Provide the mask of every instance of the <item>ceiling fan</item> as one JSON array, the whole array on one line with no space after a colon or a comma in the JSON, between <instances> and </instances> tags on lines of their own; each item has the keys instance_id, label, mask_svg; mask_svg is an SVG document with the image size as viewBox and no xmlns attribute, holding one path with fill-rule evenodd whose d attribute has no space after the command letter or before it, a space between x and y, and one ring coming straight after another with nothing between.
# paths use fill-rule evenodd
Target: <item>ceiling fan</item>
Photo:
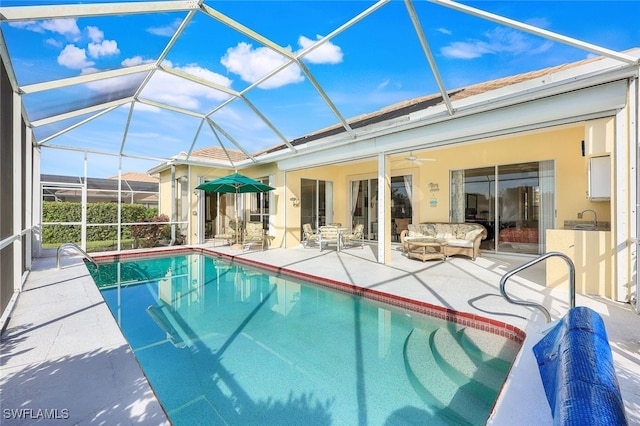
<instances>
[{"instance_id":1,"label":"ceiling fan","mask_svg":"<svg viewBox=\"0 0 640 426\"><path fill-rule=\"evenodd\" d=\"M394 161L401 162L408 162L412 163L416 165L421 165L423 161L436 161L436 159L434 158L420 158L414 155L413 154L411 150L409 154L409 155L406 156L400 159Z\"/></svg>"}]
</instances>

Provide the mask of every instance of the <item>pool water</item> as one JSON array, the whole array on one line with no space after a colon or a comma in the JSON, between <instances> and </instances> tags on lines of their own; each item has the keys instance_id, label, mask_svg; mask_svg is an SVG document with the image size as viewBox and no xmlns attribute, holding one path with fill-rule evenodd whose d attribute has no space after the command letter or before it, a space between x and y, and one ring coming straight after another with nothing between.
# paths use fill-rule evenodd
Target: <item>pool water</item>
<instances>
[{"instance_id":1,"label":"pool water","mask_svg":"<svg viewBox=\"0 0 640 426\"><path fill-rule=\"evenodd\" d=\"M517 351L503 338L485 333L489 345L473 343L478 337L458 325L324 287L198 254L141 259L101 265L92 275L173 425L217 424L268 425L304 424L309 425L484 424ZM479 349L497 344L501 349L489 356Z\"/></svg>"}]
</instances>

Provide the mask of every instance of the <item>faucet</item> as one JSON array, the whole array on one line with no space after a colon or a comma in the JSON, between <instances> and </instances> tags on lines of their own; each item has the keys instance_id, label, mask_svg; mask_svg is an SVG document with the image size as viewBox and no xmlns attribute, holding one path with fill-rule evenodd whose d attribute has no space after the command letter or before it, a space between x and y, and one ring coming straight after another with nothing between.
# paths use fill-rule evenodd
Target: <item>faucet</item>
<instances>
[{"instance_id":1,"label":"faucet","mask_svg":"<svg viewBox=\"0 0 640 426\"><path fill-rule=\"evenodd\" d=\"M597 226L597 215L595 211L590 209L585 209L587 210L584 210L577 215L578 219L582 219L583 215L584 214L582 213L589 212L593 213L594 217L594 226Z\"/></svg>"}]
</instances>

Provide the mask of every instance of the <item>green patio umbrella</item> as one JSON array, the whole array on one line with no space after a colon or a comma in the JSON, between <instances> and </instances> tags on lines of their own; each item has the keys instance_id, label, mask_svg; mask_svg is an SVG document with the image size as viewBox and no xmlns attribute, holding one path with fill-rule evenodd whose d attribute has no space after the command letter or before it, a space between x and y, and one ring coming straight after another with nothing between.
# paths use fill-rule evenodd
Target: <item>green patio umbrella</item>
<instances>
[{"instance_id":1,"label":"green patio umbrella","mask_svg":"<svg viewBox=\"0 0 640 426\"><path fill-rule=\"evenodd\" d=\"M239 235L240 231L238 217L238 211L237 194L244 193L251 193L266 192L276 189L258 181L243 175L236 172L230 175L205 182L197 186L196 189L200 189L206 192L223 193L236 193L236 234Z\"/></svg>"}]
</instances>

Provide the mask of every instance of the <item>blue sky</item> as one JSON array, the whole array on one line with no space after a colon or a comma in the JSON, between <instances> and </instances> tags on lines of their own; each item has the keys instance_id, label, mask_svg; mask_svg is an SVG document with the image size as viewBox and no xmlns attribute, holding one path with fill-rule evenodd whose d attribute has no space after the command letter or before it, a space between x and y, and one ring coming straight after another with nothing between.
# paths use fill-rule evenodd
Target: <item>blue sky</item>
<instances>
[{"instance_id":1,"label":"blue sky","mask_svg":"<svg viewBox=\"0 0 640 426\"><path fill-rule=\"evenodd\" d=\"M392 1L306 56L303 64L346 119L406 100L438 91L403 1ZM20 86L151 62L157 58L186 14L182 12L11 23L1 25ZM413 3L447 90L511 75L588 58L590 53L427 2ZM133 109L131 125L124 139L129 107L121 107L51 140L48 144L96 151L159 158L219 143L218 136L227 147L236 148L220 133L216 136L207 125L198 132L199 119L139 104ZM204 14L198 13L166 57L166 64L178 70L240 92L284 62L282 56ZM495 2L473 1L464 4L617 51L640 46L640 2L590 1L501 1ZM207 5L290 51L297 52L308 47L374 4L368 1L260 1L206 1ZM287 138L295 138L339 122L308 77L298 66L290 66L245 94L248 100ZM109 99L113 91L129 95L141 77L135 76L25 96L24 100L31 121ZM142 93L144 98L203 113L209 112L229 98L224 92L200 87L165 73L157 73ZM250 151L256 151L282 142L248 106L237 100L211 115L223 131ZM43 149L42 173L83 175L83 152ZM117 174L117 157L92 154L87 155L90 176L102 177ZM147 170L158 161L124 158L123 169ZM35 133L40 140L79 120L75 119L37 129ZM2 6L61 3L3 0Z\"/></svg>"}]
</instances>

